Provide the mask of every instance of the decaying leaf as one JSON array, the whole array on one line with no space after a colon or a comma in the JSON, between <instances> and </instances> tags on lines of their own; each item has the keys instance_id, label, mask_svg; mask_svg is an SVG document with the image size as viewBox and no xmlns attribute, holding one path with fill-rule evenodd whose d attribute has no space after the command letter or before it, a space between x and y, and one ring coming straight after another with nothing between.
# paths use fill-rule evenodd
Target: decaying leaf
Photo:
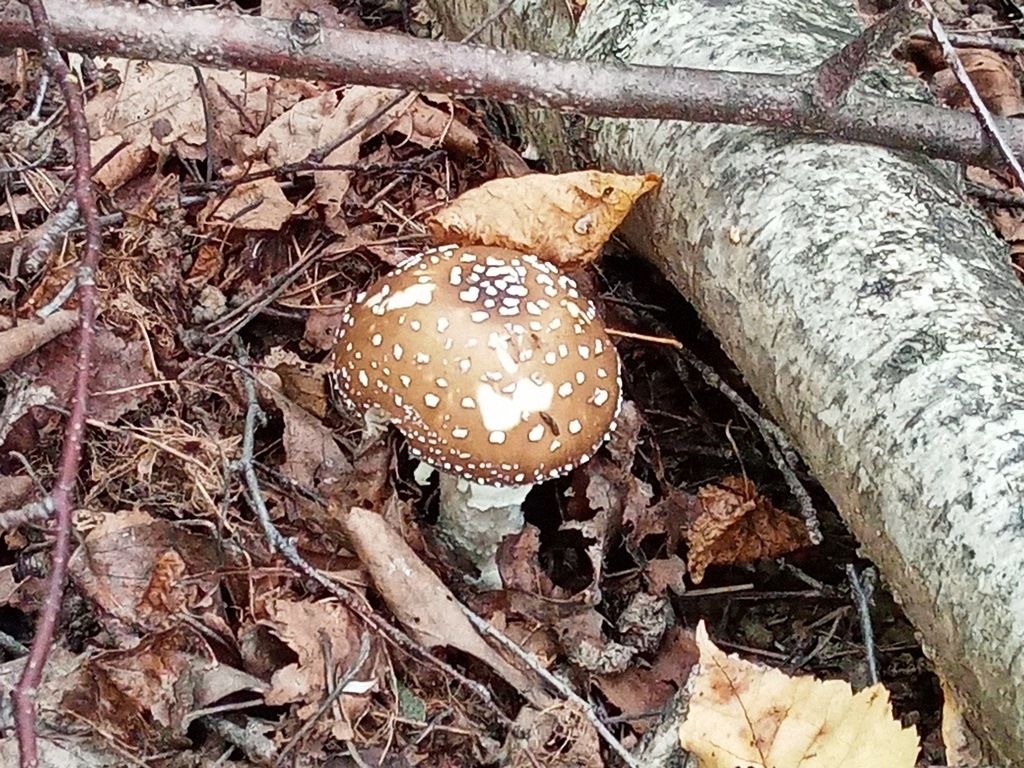
<instances>
[{"instance_id":1,"label":"decaying leaf","mask_svg":"<svg viewBox=\"0 0 1024 768\"><path fill-rule=\"evenodd\" d=\"M340 516L353 548L367 569L376 588L392 612L411 634L427 647L448 646L461 650L484 662L533 703L542 707L550 703L549 697L526 676L489 646L479 635L460 608L456 599L445 585L422 561L393 528L378 514L355 507Z\"/></svg>"},{"instance_id":2,"label":"decaying leaf","mask_svg":"<svg viewBox=\"0 0 1024 768\"><path fill-rule=\"evenodd\" d=\"M959 49L958 54L986 107L996 115L1015 116L1024 113L1021 87L1009 59L992 50L980 49ZM968 96L950 68L946 68L936 73L933 83L940 100L956 108L967 109L971 108Z\"/></svg>"},{"instance_id":3,"label":"decaying leaf","mask_svg":"<svg viewBox=\"0 0 1024 768\"><path fill-rule=\"evenodd\" d=\"M593 726L574 703L565 702L541 711L525 706L519 714L504 746L504 751L509 760L502 762L510 768L533 768L538 765L549 766L553 768L603 768L599 738Z\"/></svg>"},{"instance_id":4,"label":"decaying leaf","mask_svg":"<svg viewBox=\"0 0 1024 768\"><path fill-rule=\"evenodd\" d=\"M291 650L296 661L279 666L272 671L270 690L266 694L267 704L301 703L297 713L303 720L315 714L321 702L343 676L352 671L352 676L339 700L346 722L336 724L335 738L352 738L351 725L365 712L369 702L369 694L384 684L377 656L376 641L358 667L363 639L368 630L356 616L343 606L330 602L301 602L284 599L270 599L262 606L266 617L259 620L258 626L265 627ZM255 640L246 643L256 649L261 648L257 635Z\"/></svg>"},{"instance_id":5,"label":"decaying leaf","mask_svg":"<svg viewBox=\"0 0 1024 768\"><path fill-rule=\"evenodd\" d=\"M147 347L141 340L125 340L100 323L96 329L93 358L94 371L90 386L90 417L103 421L111 421L139 407L153 392L152 388L133 386L150 382L154 379L146 357ZM78 334L63 334L15 367L19 373L31 379L36 387L50 387L57 402L63 405L70 401L78 356Z\"/></svg>"},{"instance_id":6,"label":"decaying leaf","mask_svg":"<svg viewBox=\"0 0 1024 768\"><path fill-rule=\"evenodd\" d=\"M913 768L920 747L914 728L904 728L893 716L888 692L880 683L855 694L847 681L821 681L809 676L790 677L778 670L743 661L738 656L725 654L710 641L702 621L695 632L700 655L699 672L691 678L689 712L680 727L680 746L700 759L701 768Z\"/></svg>"},{"instance_id":7,"label":"decaying leaf","mask_svg":"<svg viewBox=\"0 0 1024 768\"><path fill-rule=\"evenodd\" d=\"M697 519L691 523L686 535L689 546L688 562L692 580L699 584L707 567L712 564L729 564L748 563L763 558L780 556L810 544L803 522L776 509L769 500L757 493L752 483L742 477L728 476L715 484L702 487L697 493L700 509Z\"/></svg>"},{"instance_id":8,"label":"decaying leaf","mask_svg":"<svg viewBox=\"0 0 1024 768\"><path fill-rule=\"evenodd\" d=\"M642 715L661 710L670 697L685 684L699 656L692 631L674 627L667 632L661 647L650 664L632 664L622 673L597 676L594 681L611 703L625 716L630 719L632 727L642 734L654 721Z\"/></svg>"},{"instance_id":9,"label":"decaying leaf","mask_svg":"<svg viewBox=\"0 0 1024 768\"><path fill-rule=\"evenodd\" d=\"M296 208L285 196L274 177L264 177L251 181L244 181L232 187L225 197L211 199L199 216L200 221L212 225L249 230L279 230ZM223 172L227 180L245 175L254 175L268 168L264 163L254 163L243 172L241 168L229 169Z\"/></svg>"},{"instance_id":10,"label":"decaying leaf","mask_svg":"<svg viewBox=\"0 0 1024 768\"><path fill-rule=\"evenodd\" d=\"M193 713L224 698L243 691L261 693L266 686L255 677L209 658L208 648L193 632L173 631L147 635L138 645L127 650L101 652L88 659L81 671L80 684L68 691L61 705L104 731L140 744L171 745L179 742L193 718Z\"/></svg>"},{"instance_id":11,"label":"decaying leaf","mask_svg":"<svg viewBox=\"0 0 1024 768\"><path fill-rule=\"evenodd\" d=\"M433 238L438 242L501 246L533 253L564 268L571 268L588 263L598 256L604 244L630 211L635 201L661 183L656 174L628 176L592 170L556 175L539 174L493 180L463 194L428 222Z\"/></svg>"},{"instance_id":12,"label":"decaying leaf","mask_svg":"<svg viewBox=\"0 0 1024 768\"><path fill-rule=\"evenodd\" d=\"M103 515L72 556L69 565L70 577L80 591L108 616L126 624L160 627L176 624L186 610L215 614L218 603L218 570L232 560L229 554L221 549L216 539L150 516L143 511L125 511L115 514Z\"/></svg>"}]
</instances>

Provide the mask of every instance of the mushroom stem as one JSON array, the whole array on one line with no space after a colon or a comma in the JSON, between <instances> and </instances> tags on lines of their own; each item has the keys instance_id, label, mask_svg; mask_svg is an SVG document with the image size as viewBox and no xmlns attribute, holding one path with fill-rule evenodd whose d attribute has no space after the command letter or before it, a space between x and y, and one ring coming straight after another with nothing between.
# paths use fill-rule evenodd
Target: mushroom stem
<instances>
[{"instance_id":1,"label":"mushroom stem","mask_svg":"<svg viewBox=\"0 0 1024 768\"><path fill-rule=\"evenodd\" d=\"M466 556L477 568L480 574L474 583L481 589L500 589L502 584L496 561L496 554L505 536L521 532L524 525L522 505L533 484L498 487L469 481L461 477L439 472L440 506L438 530L441 537L452 549Z\"/></svg>"}]
</instances>

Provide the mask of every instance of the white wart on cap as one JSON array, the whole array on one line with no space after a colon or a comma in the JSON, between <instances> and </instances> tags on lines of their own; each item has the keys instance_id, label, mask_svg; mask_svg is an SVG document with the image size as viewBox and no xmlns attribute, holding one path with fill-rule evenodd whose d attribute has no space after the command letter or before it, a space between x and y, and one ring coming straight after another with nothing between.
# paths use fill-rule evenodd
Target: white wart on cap
<instances>
[{"instance_id":1,"label":"white wart on cap","mask_svg":"<svg viewBox=\"0 0 1024 768\"><path fill-rule=\"evenodd\" d=\"M383 411L406 437L412 453L444 472L495 485L528 484L558 476L587 461L612 430L621 401L620 361L590 301L579 294L574 281L537 257L503 248L447 246L412 257L375 283L345 311L335 347L334 365L339 388L354 406Z\"/></svg>"}]
</instances>

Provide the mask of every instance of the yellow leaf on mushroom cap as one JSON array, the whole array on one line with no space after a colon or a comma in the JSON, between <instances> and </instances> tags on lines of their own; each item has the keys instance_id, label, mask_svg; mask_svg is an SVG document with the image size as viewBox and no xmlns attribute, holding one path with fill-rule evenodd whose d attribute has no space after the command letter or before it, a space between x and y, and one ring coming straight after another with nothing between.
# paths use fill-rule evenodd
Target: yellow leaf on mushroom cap
<instances>
[{"instance_id":1,"label":"yellow leaf on mushroom cap","mask_svg":"<svg viewBox=\"0 0 1024 768\"><path fill-rule=\"evenodd\" d=\"M418 255L379 280L344 313L335 348L335 368L338 387L355 406L383 411L406 437L413 453L444 472L495 485L523 485L558 476L587 461L613 428L621 397L619 358L589 300L580 295L571 279L532 255L500 248L447 246Z\"/></svg>"},{"instance_id":2,"label":"yellow leaf on mushroom cap","mask_svg":"<svg viewBox=\"0 0 1024 768\"><path fill-rule=\"evenodd\" d=\"M599 255L604 244L630 211L638 198L658 185L661 178L654 174L626 175L587 170L557 175L535 174L514 178L495 179L466 192L427 222L432 235L437 242L451 242L467 245L480 243L530 252L564 269L574 268L590 262Z\"/></svg>"}]
</instances>

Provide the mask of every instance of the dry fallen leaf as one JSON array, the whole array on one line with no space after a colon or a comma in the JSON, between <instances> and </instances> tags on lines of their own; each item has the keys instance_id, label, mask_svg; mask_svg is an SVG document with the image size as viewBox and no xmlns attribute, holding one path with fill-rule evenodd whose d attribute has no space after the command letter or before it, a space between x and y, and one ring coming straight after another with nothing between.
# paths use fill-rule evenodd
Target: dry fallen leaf
<instances>
[{"instance_id":1,"label":"dry fallen leaf","mask_svg":"<svg viewBox=\"0 0 1024 768\"><path fill-rule=\"evenodd\" d=\"M628 176L592 170L557 175L535 174L513 178L495 179L465 193L427 222L435 241L465 245L494 245L533 253L564 268L570 268L588 263L598 256L604 244L630 211L638 198L656 187L661 179L654 174Z\"/></svg>"},{"instance_id":2,"label":"dry fallen leaf","mask_svg":"<svg viewBox=\"0 0 1024 768\"><path fill-rule=\"evenodd\" d=\"M445 105L446 109L441 109L422 99L415 102L388 127L388 131L404 135L411 141L426 148L441 146L467 156L476 156L479 137L455 116L456 103L446 97L430 95L430 99Z\"/></svg>"},{"instance_id":3,"label":"dry fallen leaf","mask_svg":"<svg viewBox=\"0 0 1024 768\"><path fill-rule=\"evenodd\" d=\"M245 181L231 188L226 197L213 197L199 215L199 221L206 224L249 230L278 231L292 214L296 207L285 197L275 177L265 177L250 181ZM269 168L265 164L255 163L245 169L245 175L254 175ZM229 181L244 174L242 169L235 168L224 171L225 179Z\"/></svg>"},{"instance_id":4,"label":"dry fallen leaf","mask_svg":"<svg viewBox=\"0 0 1024 768\"><path fill-rule=\"evenodd\" d=\"M294 653L295 661L272 670L271 688L265 696L267 704L301 703L297 713L303 720L313 716L334 682L351 671L355 671L340 699L345 722L336 724L334 737L348 739L353 737L350 725L359 719L369 706L369 693L380 688L383 683L373 647L356 671L355 666L360 656L362 639L368 631L360 620L345 607L335 603L271 599L263 606L266 616L257 623L267 628ZM326 677L330 665L331 678Z\"/></svg>"},{"instance_id":5,"label":"dry fallen leaf","mask_svg":"<svg viewBox=\"0 0 1024 768\"><path fill-rule=\"evenodd\" d=\"M91 396L89 416L98 420L110 422L136 409L156 391L151 387L135 386L154 381L147 359L147 345L141 340L123 339L100 323L96 328L93 358L94 373L90 385ZM50 387L58 404L64 405L70 401L78 357L78 334L63 334L14 367L17 371L31 380L36 387Z\"/></svg>"},{"instance_id":6,"label":"dry fallen leaf","mask_svg":"<svg viewBox=\"0 0 1024 768\"><path fill-rule=\"evenodd\" d=\"M276 408L281 412L284 422L283 440L287 459L281 467L282 473L290 479L308 488L319 490L323 484L334 484L352 472L352 466L336 441L334 432L326 427L319 418L291 400L283 391L284 383L281 376L273 370L264 367L257 379L264 385L260 389L260 396L270 395ZM271 357L263 364L271 368L278 365L278 361Z\"/></svg>"},{"instance_id":7,"label":"dry fallen leaf","mask_svg":"<svg viewBox=\"0 0 1024 768\"><path fill-rule=\"evenodd\" d=\"M993 51L982 49L959 49L958 54L986 107L996 115L1015 116L1024 113L1024 102L1020 84L1008 59ZM950 68L946 68L936 73L933 82L938 98L953 107L967 110L971 106L967 95Z\"/></svg>"},{"instance_id":8,"label":"dry fallen leaf","mask_svg":"<svg viewBox=\"0 0 1024 768\"><path fill-rule=\"evenodd\" d=\"M182 611L199 610L209 613L218 607L218 570L232 562L232 556L222 549L216 539L150 516L146 512L126 510L118 513L103 515L72 556L69 565L70 577L80 591L108 616L127 624L161 628L178 619Z\"/></svg>"},{"instance_id":9,"label":"dry fallen leaf","mask_svg":"<svg viewBox=\"0 0 1024 768\"><path fill-rule=\"evenodd\" d=\"M680 745L699 759L701 768L913 768L920 748L914 728L904 728L893 716L888 692L880 683L855 694L847 681L821 681L809 676L790 677L778 670L743 661L738 656L725 654L710 641L702 621L695 632L700 655L699 670L691 679L688 715L680 727Z\"/></svg>"},{"instance_id":10,"label":"dry fallen leaf","mask_svg":"<svg viewBox=\"0 0 1024 768\"><path fill-rule=\"evenodd\" d=\"M693 632L674 626L666 634L661 647L651 664L635 664L619 674L600 675L595 678L596 685L621 714L629 719L633 728L642 733L657 721L644 717L648 713L661 710L670 697L685 683L698 657Z\"/></svg>"},{"instance_id":11,"label":"dry fallen leaf","mask_svg":"<svg viewBox=\"0 0 1024 768\"><path fill-rule=\"evenodd\" d=\"M152 61L140 61L111 57L98 60L98 64L116 72L122 82L118 88L100 93L88 102L86 110L91 135L101 142L113 136L125 142L126 159L112 158L109 162L122 167L122 172L112 174L113 179L123 182L123 169L140 163L139 147L146 148L159 155L172 151L180 157L195 160L204 159L211 145L218 160L240 164L247 159L252 144L254 127L263 126L297 101L319 91L312 83L241 71L200 68L199 73L205 83L208 102L205 106L199 89L196 71L190 66ZM213 126L212 137L207 138L207 117Z\"/></svg>"},{"instance_id":12,"label":"dry fallen leaf","mask_svg":"<svg viewBox=\"0 0 1024 768\"><path fill-rule=\"evenodd\" d=\"M422 561L401 537L380 515L354 506L347 512L339 515L354 550L367 569L376 588L394 615L418 641L429 647L448 646L461 650L484 662L537 706L543 707L550 703L550 698L523 673L491 648L479 635L461 609L456 599L444 584Z\"/></svg>"},{"instance_id":13,"label":"dry fallen leaf","mask_svg":"<svg viewBox=\"0 0 1024 768\"><path fill-rule=\"evenodd\" d=\"M256 139L255 148L272 168L303 160L314 150L328 146L350 132L352 128L381 109L400 92L394 90L364 86L348 86L339 101L332 91L299 102L267 126ZM316 189L313 201L324 208L325 224L343 233L346 225L340 208L350 185L350 173L342 167L313 172ZM362 144L378 134L403 113L417 97L411 94L332 151L323 160L324 165L337 166L352 165L358 161Z\"/></svg>"},{"instance_id":14,"label":"dry fallen leaf","mask_svg":"<svg viewBox=\"0 0 1024 768\"><path fill-rule=\"evenodd\" d=\"M504 746L504 751L508 758L503 764L511 768L534 768L539 765L555 768L603 768L605 763L601 756L601 745L595 729L577 705L571 702L563 702L541 711L528 707L523 707L516 719Z\"/></svg>"},{"instance_id":15,"label":"dry fallen leaf","mask_svg":"<svg viewBox=\"0 0 1024 768\"><path fill-rule=\"evenodd\" d=\"M266 686L257 678L209 658L209 647L192 632L175 630L148 635L134 647L121 651L100 651L84 663L79 684L67 692L60 705L96 727L135 743L174 744L183 736L196 712L226 697L242 692L262 692Z\"/></svg>"},{"instance_id":16,"label":"dry fallen leaf","mask_svg":"<svg viewBox=\"0 0 1024 768\"><path fill-rule=\"evenodd\" d=\"M775 509L766 498L757 493L752 483L740 477L728 476L716 484L702 487L696 495L701 509L685 534L689 545L688 560L691 577L695 583L700 583L707 567L712 564L735 564L752 562L763 558L780 556L810 544L803 521Z\"/></svg>"}]
</instances>

